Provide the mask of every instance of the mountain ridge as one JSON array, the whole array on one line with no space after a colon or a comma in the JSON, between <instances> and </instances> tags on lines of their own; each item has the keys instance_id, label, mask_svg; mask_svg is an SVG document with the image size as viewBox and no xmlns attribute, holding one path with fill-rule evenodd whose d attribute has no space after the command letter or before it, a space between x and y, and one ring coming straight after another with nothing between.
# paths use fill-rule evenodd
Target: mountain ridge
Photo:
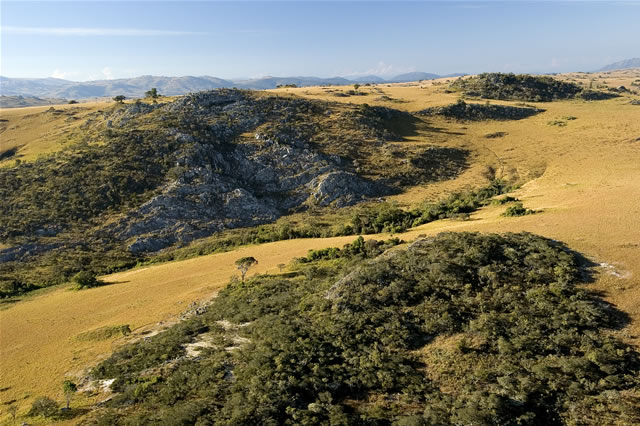
<instances>
[{"instance_id":1,"label":"mountain ridge","mask_svg":"<svg viewBox=\"0 0 640 426\"><path fill-rule=\"evenodd\" d=\"M332 77L326 78L311 76L290 76L286 77L268 76L250 79L235 79L231 80L208 76L182 76L176 77L145 75L131 78L83 81L79 82L49 77L45 78L12 78L0 76L1 87L0 91L3 96L32 96L42 98L82 99L108 97L119 95L130 97L143 97L145 92L155 86L162 95L181 95L193 92L222 88L233 88L263 90L274 89L282 85L289 85L294 84L298 87L324 85L346 85L368 83L394 83L441 78L436 74L420 72L411 72L386 79L375 75L370 75L358 77Z\"/></svg>"},{"instance_id":2,"label":"mountain ridge","mask_svg":"<svg viewBox=\"0 0 640 426\"><path fill-rule=\"evenodd\" d=\"M606 65L598 70L600 72L626 69L635 68L640 68L640 56L635 58L631 58L619 61Z\"/></svg>"}]
</instances>

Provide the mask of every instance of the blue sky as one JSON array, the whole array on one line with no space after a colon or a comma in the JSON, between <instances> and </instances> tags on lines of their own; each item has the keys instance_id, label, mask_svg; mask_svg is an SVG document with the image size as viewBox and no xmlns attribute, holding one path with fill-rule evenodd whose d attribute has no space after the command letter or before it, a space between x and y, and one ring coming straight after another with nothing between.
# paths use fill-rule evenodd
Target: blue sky
<instances>
[{"instance_id":1,"label":"blue sky","mask_svg":"<svg viewBox=\"0 0 640 426\"><path fill-rule=\"evenodd\" d=\"M162 1L124 2L57 2L1 1L1 52L0 75L12 77L55 77L77 80L131 77L146 74L175 76L184 75L209 75L225 78L304 75L328 77L373 74L388 76L411 71L421 71L445 74L458 72L473 73L485 71L536 72L590 71L613 61L640 56L640 2L480 2L313 2L309 1L291 2L166 2Z\"/></svg>"}]
</instances>

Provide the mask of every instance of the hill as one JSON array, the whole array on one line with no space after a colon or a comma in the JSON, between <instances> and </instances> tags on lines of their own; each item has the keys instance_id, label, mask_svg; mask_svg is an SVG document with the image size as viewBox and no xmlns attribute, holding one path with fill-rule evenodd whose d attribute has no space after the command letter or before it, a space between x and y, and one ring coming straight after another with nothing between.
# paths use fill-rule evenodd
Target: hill
<instances>
[{"instance_id":1,"label":"hill","mask_svg":"<svg viewBox=\"0 0 640 426\"><path fill-rule=\"evenodd\" d=\"M172 96L220 88L232 88L262 90L274 89L279 86L294 85L300 87L324 85L352 85L356 83L374 83L403 82L439 78L434 74L417 72L397 76L388 80L375 76L369 76L350 79L340 77L326 78L300 76L296 77L265 77L243 80L227 80L209 76L198 76L168 77L147 75L133 78L79 82L52 78L38 79L12 78L0 77L1 95L6 96L20 96L65 99L81 99L111 97L118 95L123 95L130 98L137 98L144 97L145 92L154 87L163 95Z\"/></svg>"},{"instance_id":2,"label":"hill","mask_svg":"<svg viewBox=\"0 0 640 426\"><path fill-rule=\"evenodd\" d=\"M387 244L375 242L366 246L361 238L339 250L314 252L299 261L286 276L262 276L246 282L234 281L200 314L142 342L122 348L91 371L92 379L113 380L114 397L95 415L111 424L181 422L185 423L278 424L362 424L362 420L378 425L403 424L572 424L583 418L598 418L607 422L640 420L640 410L625 392L640 389L640 356L627 345L606 333L613 325L606 307L579 286L578 259L556 243L526 234L490 235L452 233L414 242L406 249L384 253ZM482 379L482 390L478 390L477 381Z\"/></svg>"},{"instance_id":3,"label":"hill","mask_svg":"<svg viewBox=\"0 0 640 426\"><path fill-rule=\"evenodd\" d=\"M453 89L462 91L466 97L479 97L487 99L516 100L535 102L548 102L556 100L580 97L586 100L598 100L607 99L618 96L617 93L587 90L578 84L557 79L547 76L538 76L495 73L485 73L469 78L459 78L449 86Z\"/></svg>"},{"instance_id":4,"label":"hill","mask_svg":"<svg viewBox=\"0 0 640 426\"><path fill-rule=\"evenodd\" d=\"M394 82L407 82L425 80L430 80L439 78L440 76L436 74L421 72L412 72L398 75L389 79L389 81Z\"/></svg>"},{"instance_id":5,"label":"hill","mask_svg":"<svg viewBox=\"0 0 640 426\"><path fill-rule=\"evenodd\" d=\"M272 89L282 85L295 85L299 87L323 85L347 85L352 84L352 81L339 77L329 78L307 77L263 77L258 79L246 80L240 80L234 81L234 85L240 88L261 90Z\"/></svg>"},{"instance_id":6,"label":"hill","mask_svg":"<svg viewBox=\"0 0 640 426\"><path fill-rule=\"evenodd\" d=\"M482 423L481 419L517 419L524 425L540 419L539 402L555 416L546 424L636 424L639 390L618 379L623 368L633 380L638 371L624 359L638 351L640 265L637 254L640 236L635 215L640 197L637 139L640 130L633 93L623 93L617 98L596 102L571 99L544 104L545 111L521 120L453 120L438 114L407 119L387 130L403 137L384 142L385 150L360 160L361 173L372 174L379 159L395 159L389 168L405 167L406 149L433 146L468 151L463 170L447 179L416 181L410 174L400 194L386 196L387 202L331 210L313 209L284 216L274 224L236 230L193 242L159 264L146 263L102 278L107 285L79 292L66 285L1 301L2 344L0 348L3 404L18 407L18 421L33 424L53 424L54 419L25 416L35 398L43 395L62 401L61 382L67 378L81 385L62 424L90 423L92 411L102 424L116 423L128 415L153 423L166 416L190 418L204 400L223 403L198 411L202 417L215 415L220 407L237 408L237 420L256 413L251 395L268 396L274 410L255 414L269 419L283 414L325 419L328 414L363 415L384 425L386 412L407 424L424 423L420 387L404 386L396 393L393 386L411 377L401 372L417 368L423 384L445 395L429 413L434 423ZM261 360L275 362L294 398L298 389L309 389L299 401L317 396L289 367L304 364L306 338L329 334L325 326L345 324L344 330L350 329L349 317L366 328L361 338L390 335L351 364L356 386L371 378L367 371L380 372L369 392L353 395L339 387L305 406L270 398L267 385L274 376ZM71 131L92 120L82 131L105 128L114 103L56 107L66 113L46 112L48 106L0 111L3 129L0 145L18 143L18 157L37 140L38 149L63 150L78 141L56 136L52 129ZM522 183L520 187L468 214L432 221L403 231L369 236L364 242L352 236L297 238L287 233L302 226L321 231L372 218L368 226L384 226L458 192L485 186L488 175ZM281 89L274 92L329 104L339 112L326 118L342 122L340 115L363 103L412 113L453 104L460 98L441 81L385 87L360 87L365 96L334 97L346 87ZM449 301L475 295L470 306L487 308L482 316L473 318L460 333L443 334L416 350L391 345L419 331L402 321L420 318L419 306L447 308ZM444 301L437 294L415 307L397 285L414 272L425 279L423 289L429 290L427 278L437 274ZM419 244L429 256L400 245L393 249L411 260L427 262L428 271L386 261L393 251L375 261L364 252L375 254L397 243L367 242L399 238L407 241L428 238ZM517 271L520 267L495 269L482 257L488 253L511 255L515 265L526 264L526 277L517 278L518 285L544 275L535 288L520 294L504 272ZM599 87L606 83L629 87L640 75L630 71L603 75L557 75L554 79ZM259 367L252 388L243 381L232 391L217 356L237 357L235 350L248 356L236 364L244 379L256 370L245 370L243 362ZM109 382L87 381L88 369L117 352L109 363L123 369L134 367L109 389ZM231 284L214 310L205 308L237 271L235 261L249 255L259 260L244 285ZM283 316L267 323L210 322L211 316L263 312L274 309ZM476 294L476 286L455 293L457 272L479 277L492 291ZM352 280L337 286L336 317L324 322L325 308L335 305L325 291L342 279L331 274L355 272ZM502 235L436 237L440 232L534 232L547 238ZM322 379L345 371L339 362L322 369L325 358L306 364L319 367L306 377ZM545 330L528 342L534 362L524 350L510 351L509 343L522 344L540 324L543 317ZM191 321L153 339L154 334L189 316L211 329L206 334ZM394 368L389 387L375 388L385 380L389 357L410 369ZM502 215L519 202L538 213L519 217ZM515 306L520 320L514 332L500 307ZM83 240L84 230L77 234L78 247L92 249L106 243L104 239ZM344 143L335 148L340 152L360 140L359 133L341 132ZM349 349L354 338L347 331L327 343ZM366 329L371 311L382 314L383 326ZM52 249L49 266L68 263L66 257ZM553 338L550 348L568 346L569 352L536 352ZM368 302L389 299L389 309L369 309ZM85 251L85 268L105 254ZM559 276L573 279L569 286L545 283ZM483 339L485 332L508 333L509 339ZM555 328L557 314L577 327ZM434 317L457 325L459 317L437 313ZM264 240L282 229L285 239L264 244ZM492 101L490 105L521 107L520 102ZM468 200L456 198L451 207L465 210ZM578 250L597 265L589 266L570 250ZM151 360L150 369L137 371L138 360ZM357 147L356 151L378 144L371 138ZM29 154L18 158L31 165L38 158ZM581 336L579 345L571 343L573 329ZM286 337L297 337L294 355ZM354 417L334 417L334 423L346 423ZM14 156L0 166L14 168ZM0 421L12 422L5 408ZM456 304L452 313L469 313ZM486 392L468 393L480 384ZM284 267L295 257L306 259ZM270 339L280 329L286 336ZM490 305L504 295L507 302ZM571 265L582 267L577 277ZM407 355L418 364L405 364ZM141 345L123 346L140 339ZM331 147L332 135L323 147Z\"/></svg>"},{"instance_id":7,"label":"hill","mask_svg":"<svg viewBox=\"0 0 640 426\"><path fill-rule=\"evenodd\" d=\"M398 124L404 122L409 128L416 119L408 113L382 107L359 107L224 89L212 92L202 92L160 104L117 104L88 116L85 125L66 135L65 148L52 155L0 168L0 213L4 219L0 227L0 242L9 247L0 250L0 291L14 293L65 280L83 268L103 273L136 261L140 255L187 243L226 229L259 225L296 211L327 206L341 207L400 191L405 185L451 178L465 167L466 151L436 146L395 148L393 156L388 156L388 141L403 139ZM69 112L52 108L39 114L67 119ZM20 150L12 149L3 154L5 162L19 160ZM318 236L311 229L299 236Z\"/></svg>"},{"instance_id":8,"label":"hill","mask_svg":"<svg viewBox=\"0 0 640 426\"><path fill-rule=\"evenodd\" d=\"M33 106L53 105L65 103L68 101L65 99L40 98L33 96L0 96L0 108L15 108Z\"/></svg>"},{"instance_id":9,"label":"hill","mask_svg":"<svg viewBox=\"0 0 640 426\"><path fill-rule=\"evenodd\" d=\"M108 97L119 95L130 97L143 97L146 91L153 87L157 88L162 95L176 95L216 88L232 87L233 83L229 81L207 76L201 77L161 77L148 75L127 79L99 80L83 82L75 82L57 79L17 79L2 77L2 95L8 95L38 96L52 98L80 99Z\"/></svg>"},{"instance_id":10,"label":"hill","mask_svg":"<svg viewBox=\"0 0 640 426\"><path fill-rule=\"evenodd\" d=\"M607 71L621 70L635 68L640 68L640 58L632 58L609 64L599 69L600 72Z\"/></svg>"},{"instance_id":11,"label":"hill","mask_svg":"<svg viewBox=\"0 0 640 426\"><path fill-rule=\"evenodd\" d=\"M364 75L366 76L353 77L349 79L354 82L369 83L376 83L374 84L384 83L388 81L383 78L375 75Z\"/></svg>"}]
</instances>

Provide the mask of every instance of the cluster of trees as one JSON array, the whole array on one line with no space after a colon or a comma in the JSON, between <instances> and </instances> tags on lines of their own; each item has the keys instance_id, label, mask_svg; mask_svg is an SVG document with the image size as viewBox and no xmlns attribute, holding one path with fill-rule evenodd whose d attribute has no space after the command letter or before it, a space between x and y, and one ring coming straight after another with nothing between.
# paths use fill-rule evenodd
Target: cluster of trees
<instances>
[{"instance_id":1,"label":"cluster of trees","mask_svg":"<svg viewBox=\"0 0 640 426\"><path fill-rule=\"evenodd\" d=\"M583 90L581 86L573 83L565 82L546 76L534 76L525 74L501 73L483 73L474 77L458 79L451 84L452 89L461 90L466 96L490 99L513 100L541 102L548 102L556 100L573 98Z\"/></svg>"},{"instance_id":2,"label":"cluster of trees","mask_svg":"<svg viewBox=\"0 0 640 426\"><path fill-rule=\"evenodd\" d=\"M220 293L206 313L182 323L148 340L126 347L94 369L95 378L115 378L114 389L118 394L95 415L96 424L413 424L491 424L512 425L605 423L636 424L640 419L639 405L632 395L640 390L640 364L638 353L606 331L616 325L611 309L577 284L581 274L575 256L560 244L529 234L486 235L453 232L428 239L369 261L361 248L335 256L327 252L310 261L294 264L286 276L262 276L232 283ZM186 356L184 345L201 338L205 332L213 345L194 358ZM236 327L219 326L221 320ZM351 246L362 247L361 240Z\"/></svg>"},{"instance_id":3,"label":"cluster of trees","mask_svg":"<svg viewBox=\"0 0 640 426\"><path fill-rule=\"evenodd\" d=\"M471 104L460 100L455 103L445 106L428 108L418 113L425 115L438 115L459 120L479 121L484 120L517 120L529 117L544 111L542 109L527 107L519 107L499 105L493 105Z\"/></svg>"},{"instance_id":4,"label":"cluster of trees","mask_svg":"<svg viewBox=\"0 0 640 426\"><path fill-rule=\"evenodd\" d=\"M157 90L157 88L151 88L150 90L145 92L145 96L146 98L150 98L155 102L156 100L160 95ZM119 104L123 104L126 99L127 99L126 96L122 95L118 95L114 97L113 98L114 101ZM76 103L78 102L72 101L68 102L71 103Z\"/></svg>"},{"instance_id":5,"label":"cluster of trees","mask_svg":"<svg viewBox=\"0 0 640 426\"><path fill-rule=\"evenodd\" d=\"M466 219L468 215L483 206L489 204L492 197L512 191L514 187L499 179L495 179L487 186L476 190L454 193L447 198L436 203L425 203L417 208L410 210L404 210L395 205L388 203L383 203L358 209L353 215L350 225L346 226L343 233L368 234L384 232L403 232L410 228L444 218L453 218Z\"/></svg>"}]
</instances>

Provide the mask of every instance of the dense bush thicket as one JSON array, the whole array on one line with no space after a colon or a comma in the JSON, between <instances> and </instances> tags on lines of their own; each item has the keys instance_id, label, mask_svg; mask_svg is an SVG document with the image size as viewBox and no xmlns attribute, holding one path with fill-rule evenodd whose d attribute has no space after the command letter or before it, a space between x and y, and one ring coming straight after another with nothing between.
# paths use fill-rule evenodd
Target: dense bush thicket
<instances>
[{"instance_id":1,"label":"dense bush thicket","mask_svg":"<svg viewBox=\"0 0 640 426\"><path fill-rule=\"evenodd\" d=\"M243 282L233 282L215 299L207 312L146 341L123 348L93 370L95 378L115 378L116 397L94 415L95 424L360 424L375 425L496 424L504 425L635 424L640 420L638 399L640 364L637 353L604 330L615 325L613 311L576 284L580 275L573 255L557 243L529 234L488 235L451 233L416 242L405 250L395 250L369 261L363 252L295 264L286 276L263 276ZM186 356L184 344L206 338L212 345L195 357Z\"/></svg>"},{"instance_id":2,"label":"dense bush thicket","mask_svg":"<svg viewBox=\"0 0 640 426\"><path fill-rule=\"evenodd\" d=\"M616 93L590 90L585 90L577 96L582 99L590 101L595 100L605 100L619 97L620 95Z\"/></svg>"},{"instance_id":3,"label":"dense bush thicket","mask_svg":"<svg viewBox=\"0 0 640 426\"><path fill-rule=\"evenodd\" d=\"M516 188L504 181L496 179L486 186L478 189L455 193L444 199L437 202L425 202L415 209L405 210L394 204L386 202L341 209L341 214L331 220L333 224L320 218L308 217L302 224L280 223L262 225L250 228L231 230L181 249L159 254L146 262L151 263L178 260L223 251L242 245L255 244L300 238L319 238L387 232L401 233L412 227L445 218L458 219L467 219L469 214L490 203L492 197L512 191ZM513 197L507 197L505 202L516 201Z\"/></svg>"},{"instance_id":4,"label":"dense bush thicket","mask_svg":"<svg viewBox=\"0 0 640 426\"><path fill-rule=\"evenodd\" d=\"M404 243L405 242L397 238L392 238L385 241L379 241L372 239L366 240L360 235L356 240L349 244L344 245L342 249L334 247L316 250L310 250L306 257L296 259L300 263L307 263L322 260L326 260L344 258L352 258L357 256L374 257L384 252L391 247Z\"/></svg>"},{"instance_id":5,"label":"dense bush thicket","mask_svg":"<svg viewBox=\"0 0 640 426\"><path fill-rule=\"evenodd\" d=\"M528 107L519 107L499 105L491 105L466 103L462 99L455 103L445 106L428 108L418 112L418 114L427 115L436 115L459 120L479 121L488 120L520 120L545 111L541 109Z\"/></svg>"},{"instance_id":6,"label":"dense bush thicket","mask_svg":"<svg viewBox=\"0 0 640 426\"><path fill-rule=\"evenodd\" d=\"M477 190L455 193L436 203L425 203L420 207L410 210L405 210L389 203L382 203L357 209L352 218L351 225L347 225L342 232L345 236L351 233L360 234L368 234L384 232L403 232L410 228L444 218L454 218L465 219L473 212L482 206L489 204L492 197L511 191L513 188L504 181L495 179L488 186Z\"/></svg>"},{"instance_id":7,"label":"dense bush thicket","mask_svg":"<svg viewBox=\"0 0 640 426\"><path fill-rule=\"evenodd\" d=\"M452 88L460 90L467 96L490 99L513 100L540 102L547 102L556 100L573 98L583 90L580 86L573 83L563 82L548 76L535 76L523 74L483 73L470 78L459 79L451 84Z\"/></svg>"},{"instance_id":8,"label":"dense bush thicket","mask_svg":"<svg viewBox=\"0 0 640 426\"><path fill-rule=\"evenodd\" d=\"M115 212L139 204L146 198L144 194L164 181L166 172L173 166L173 154L180 145L156 131L105 132L105 143L97 144L80 143L73 148L32 162L23 162L18 167L4 168L0 171L0 215L3 219L0 224L0 240L27 235L54 235L76 222L87 221L109 211Z\"/></svg>"}]
</instances>

